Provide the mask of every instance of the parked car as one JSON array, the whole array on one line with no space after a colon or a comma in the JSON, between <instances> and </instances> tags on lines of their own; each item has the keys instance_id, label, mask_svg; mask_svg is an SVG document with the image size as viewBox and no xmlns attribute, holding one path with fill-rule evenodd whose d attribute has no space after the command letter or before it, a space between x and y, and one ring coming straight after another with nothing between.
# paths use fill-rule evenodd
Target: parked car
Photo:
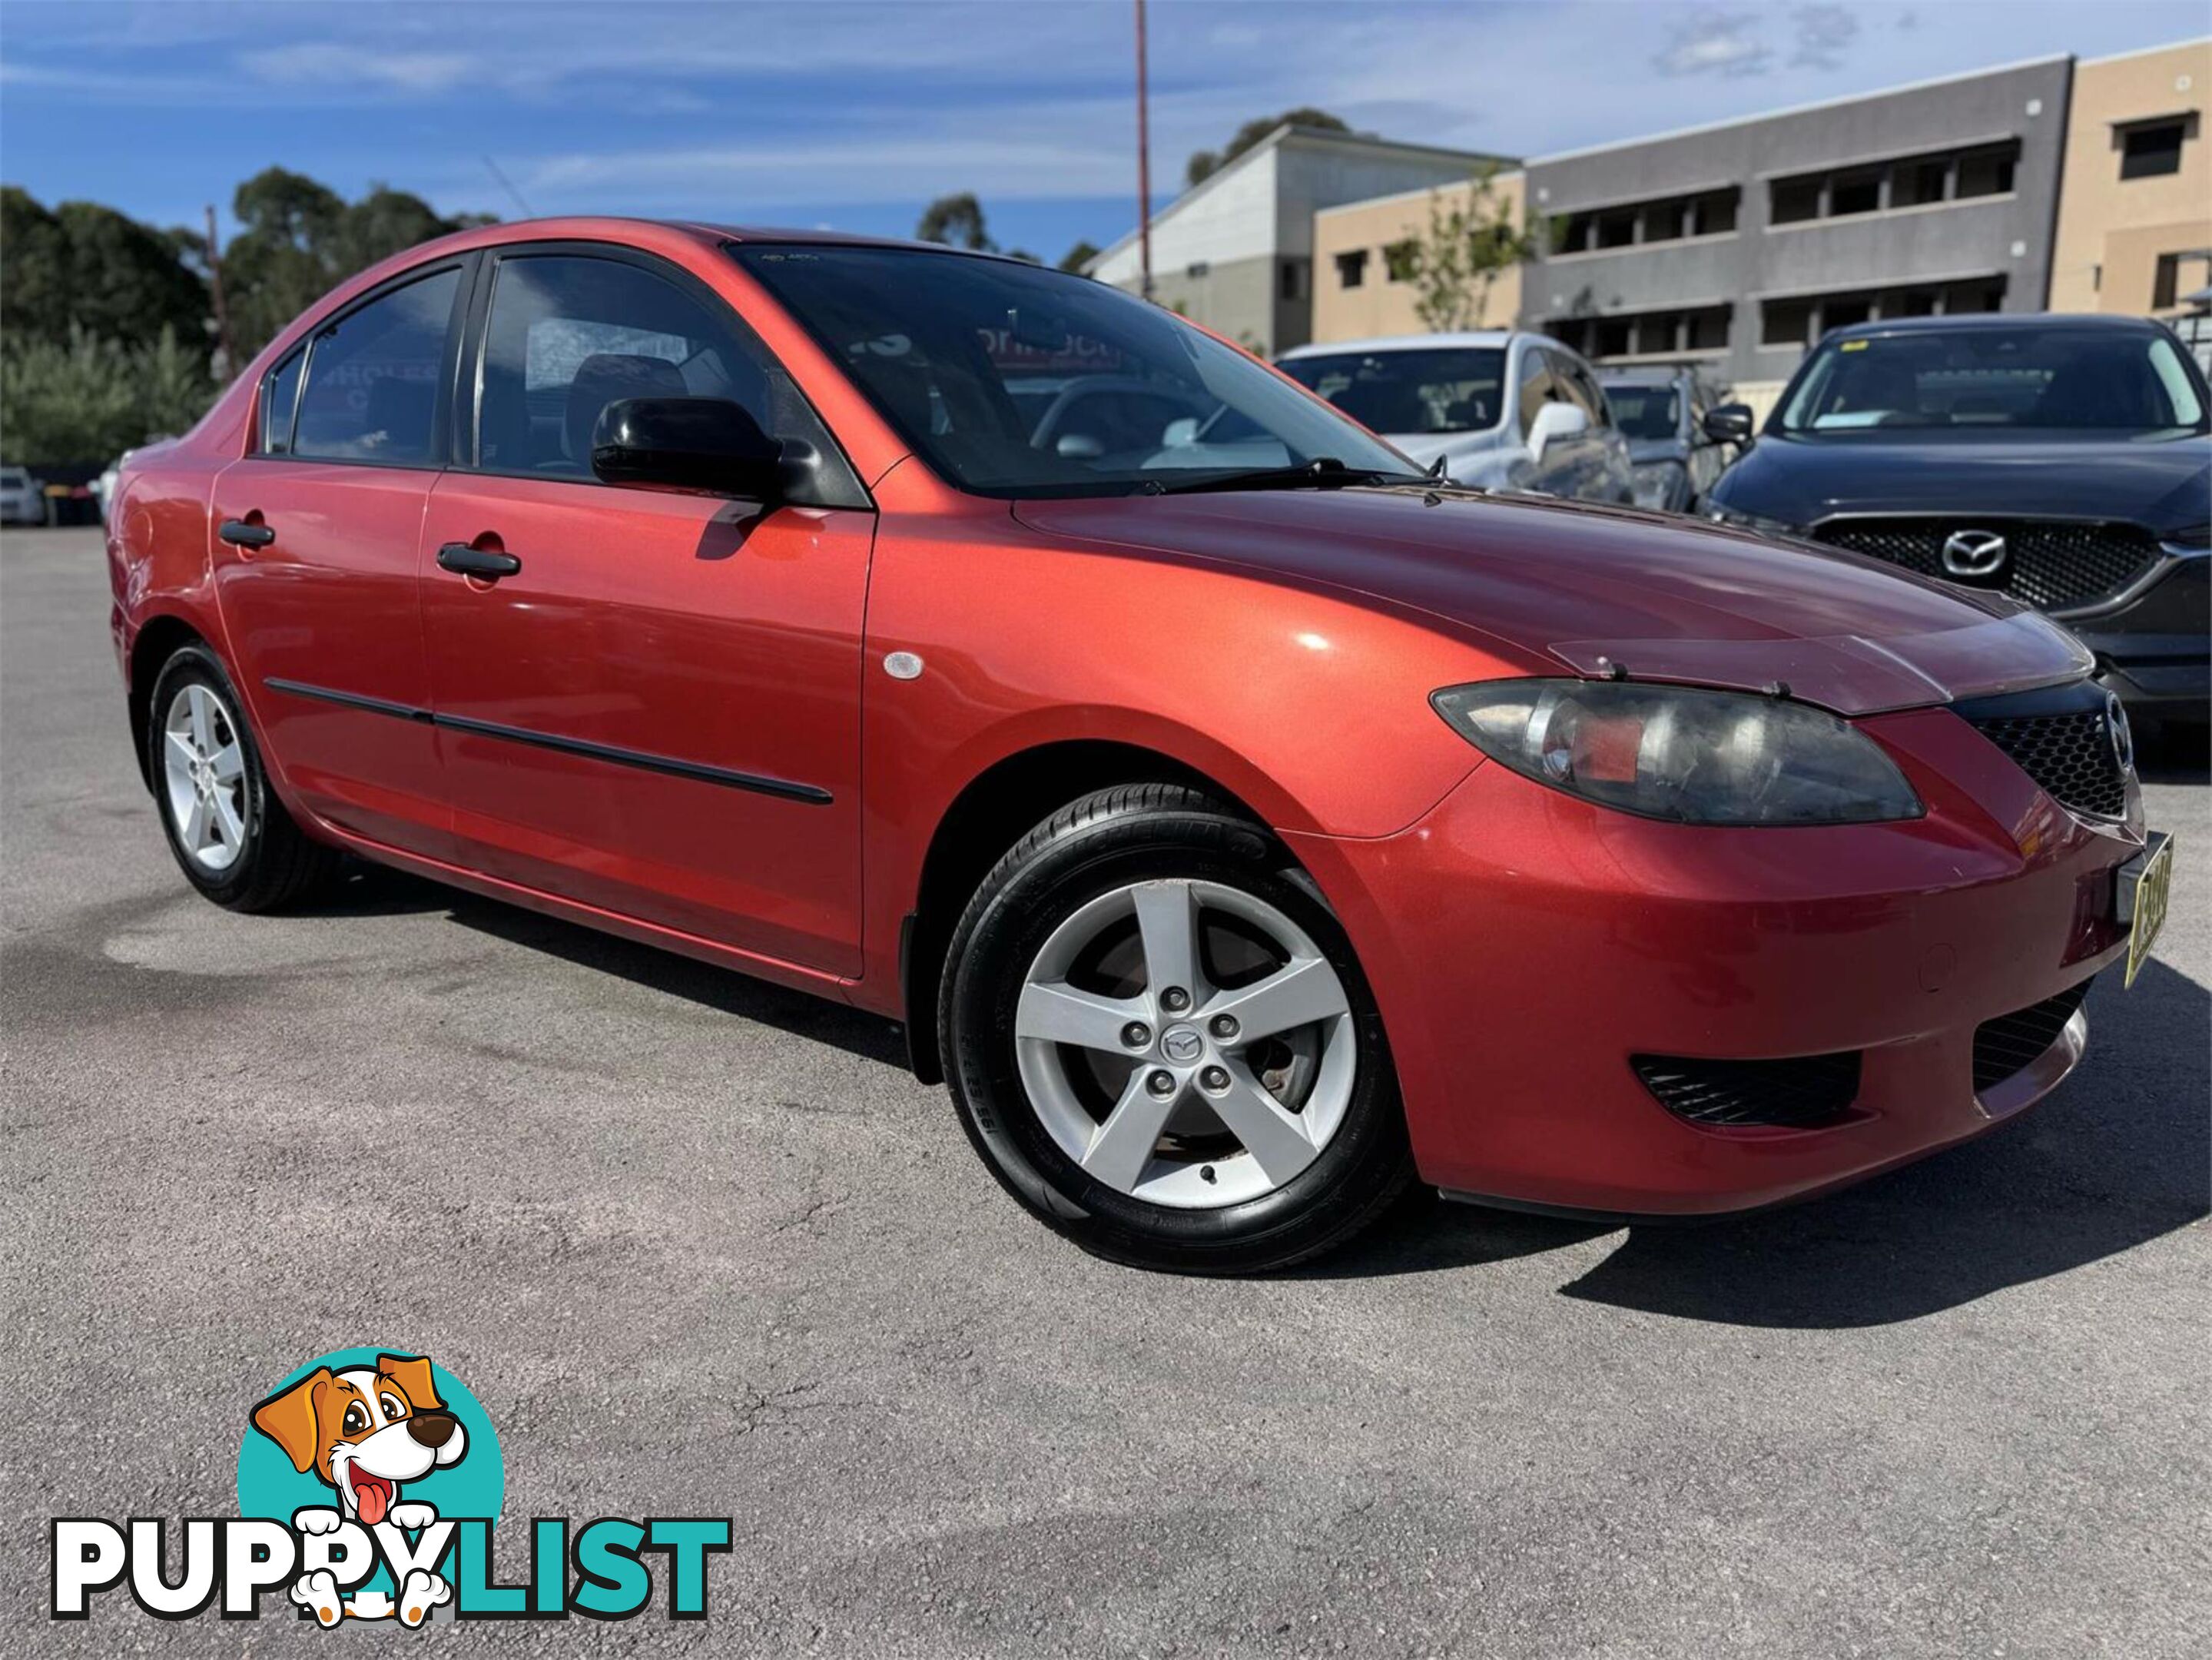
<instances>
[{"instance_id":1,"label":"parked car","mask_svg":"<svg viewBox=\"0 0 2212 1660\"><path fill-rule=\"evenodd\" d=\"M1278 366L1408 455L1462 485L1526 490L1575 500L1626 503L1633 498L1629 449L1592 370L1578 355L1557 340L1517 330L1394 337L1308 346L1285 353Z\"/></svg>"},{"instance_id":2,"label":"parked car","mask_svg":"<svg viewBox=\"0 0 2212 1660\"><path fill-rule=\"evenodd\" d=\"M2212 678L2212 395L2192 358L2162 324L2124 317L1996 315L1899 319L1832 332L1792 378L1754 446L1723 475L1707 509L1720 522L1804 536L1971 587L1999 592L2060 617L2095 654L2100 677L2139 715L2203 721ZM1713 410L1707 429L1718 438L1749 439L1750 411L1738 405Z\"/></svg>"},{"instance_id":3,"label":"parked car","mask_svg":"<svg viewBox=\"0 0 2212 1660\"><path fill-rule=\"evenodd\" d=\"M185 879L217 904L256 912L307 900L350 853L900 1020L918 1073L947 1079L968 1138L1009 1194L1090 1250L1139 1264L1217 1272L1279 1267L1347 1239L1416 1179L1465 1197L1607 1213L1705 1214L1809 1195L1977 1134L2047 1093L2082 1057L2090 979L2148 946L2163 879L2123 740L2073 639L2005 600L1702 524L1441 487L1331 405L1170 313L1108 286L987 254L818 234L582 218L474 228L406 252L356 277L283 330L191 433L125 468L111 540L115 633L142 769ZM988 334L1008 325L1057 362L1153 384L1204 411L1174 442L1102 456L1038 442Z\"/></svg>"},{"instance_id":4,"label":"parked car","mask_svg":"<svg viewBox=\"0 0 2212 1660\"><path fill-rule=\"evenodd\" d=\"M1720 399L1693 365L1654 365L1604 371L1599 380L1617 425L1628 441L1636 505L1674 513L1692 511L1734 456L1731 449L1706 435L1703 417Z\"/></svg>"},{"instance_id":5,"label":"parked car","mask_svg":"<svg viewBox=\"0 0 2212 1660\"><path fill-rule=\"evenodd\" d=\"M44 481L33 476L27 468L6 465L0 467L0 524L45 524L47 517Z\"/></svg>"}]
</instances>

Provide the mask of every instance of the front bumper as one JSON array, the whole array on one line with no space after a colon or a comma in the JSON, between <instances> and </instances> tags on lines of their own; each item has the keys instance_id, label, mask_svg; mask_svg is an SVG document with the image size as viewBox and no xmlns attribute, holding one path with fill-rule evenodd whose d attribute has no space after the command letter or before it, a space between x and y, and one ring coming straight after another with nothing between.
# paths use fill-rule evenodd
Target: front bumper
<instances>
[{"instance_id":1,"label":"front bumper","mask_svg":"<svg viewBox=\"0 0 2212 1660\"><path fill-rule=\"evenodd\" d=\"M2095 826L2068 814L1964 721L1937 708L1861 721L1899 759L1929 810L1912 823L1780 830L1719 830L1662 824L1602 810L1486 763L1408 830L1375 841L1288 837L1338 908L1375 989L1394 1050L1417 1161L1425 1181L1447 1189L1535 1207L1635 1215L1698 1215L1778 1203L1875 1173L1983 1132L2049 1091L2080 1056L2081 1025L2024 1073L1976 1094L1972 1063L1977 1028L2075 988L2125 951L2126 932L2114 914L2114 871L2142 845L2139 791L2125 825ZM1706 1128L1671 1114L1636 1077L1632 1055L1764 1060L1863 1051L1859 1092L1847 1117L1825 1128Z\"/></svg>"},{"instance_id":2,"label":"front bumper","mask_svg":"<svg viewBox=\"0 0 2212 1660\"><path fill-rule=\"evenodd\" d=\"M2212 557L2199 550L2169 556L2113 604L2059 616L2095 654L2101 681L2119 695L2133 713L2203 719L2212 701Z\"/></svg>"}]
</instances>

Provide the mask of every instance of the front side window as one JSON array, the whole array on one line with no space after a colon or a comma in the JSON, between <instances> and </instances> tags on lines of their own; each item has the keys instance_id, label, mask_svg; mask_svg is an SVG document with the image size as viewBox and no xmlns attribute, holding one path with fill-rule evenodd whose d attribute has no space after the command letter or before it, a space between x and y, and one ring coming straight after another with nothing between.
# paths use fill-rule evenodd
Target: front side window
<instances>
[{"instance_id":1,"label":"front side window","mask_svg":"<svg viewBox=\"0 0 2212 1660\"><path fill-rule=\"evenodd\" d=\"M1671 386L1632 382L1609 382L1605 392L1617 426L1624 435L1632 440L1667 440L1677 437L1680 427L1680 403L1677 391Z\"/></svg>"},{"instance_id":2,"label":"front side window","mask_svg":"<svg viewBox=\"0 0 2212 1660\"><path fill-rule=\"evenodd\" d=\"M2130 331L2046 326L1897 334L1827 342L1811 358L1782 407L1778 429L1800 435L1838 435L1867 429L2082 429L2163 435L2207 430L2204 393L2193 371L2164 336Z\"/></svg>"},{"instance_id":3,"label":"front side window","mask_svg":"<svg viewBox=\"0 0 2212 1660\"><path fill-rule=\"evenodd\" d=\"M1405 459L1249 357L1174 315L1109 285L1016 262L921 249L759 243L732 249L732 256L811 333L906 442L939 475L971 493L1006 497L1131 494L1188 481L1206 471L1226 474L1333 459L1354 471L1419 476Z\"/></svg>"},{"instance_id":4,"label":"front side window","mask_svg":"<svg viewBox=\"0 0 2212 1660\"><path fill-rule=\"evenodd\" d=\"M1501 419L1504 353L1497 348L1437 348L1366 353L1349 352L1295 357L1281 365L1285 372L1373 431L1393 435L1434 435L1489 429Z\"/></svg>"},{"instance_id":5,"label":"front side window","mask_svg":"<svg viewBox=\"0 0 2212 1660\"><path fill-rule=\"evenodd\" d=\"M772 436L804 439L827 451L826 434L779 365L727 318L669 281L628 262L586 256L516 254L502 257L496 268L484 343L477 414L477 465L490 471L590 479L592 437L602 411L610 402L639 397L714 398L737 402Z\"/></svg>"},{"instance_id":6,"label":"front side window","mask_svg":"<svg viewBox=\"0 0 2212 1660\"><path fill-rule=\"evenodd\" d=\"M416 280L360 307L317 333L308 352L305 386L298 399L291 452L304 459L362 460L398 465L423 465L435 459L436 392L461 271L454 267Z\"/></svg>"}]
</instances>

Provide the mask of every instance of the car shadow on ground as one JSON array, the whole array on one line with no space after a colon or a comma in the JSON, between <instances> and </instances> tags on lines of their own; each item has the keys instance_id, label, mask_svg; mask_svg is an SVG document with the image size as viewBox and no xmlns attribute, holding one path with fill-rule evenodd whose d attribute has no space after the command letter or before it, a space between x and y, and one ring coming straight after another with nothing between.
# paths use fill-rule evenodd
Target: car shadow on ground
<instances>
[{"instance_id":1,"label":"car shadow on ground","mask_svg":"<svg viewBox=\"0 0 2212 1660\"><path fill-rule=\"evenodd\" d=\"M362 865L331 897L313 906L312 914L335 917L441 913L459 926L736 1017L801 1037L905 1071L908 1061L900 1028L880 1017L665 951L388 868Z\"/></svg>"},{"instance_id":2,"label":"car shadow on ground","mask_svg":"<svg viewBox=\"0 0 2212 1660\"><path fill-rule=\"evenodd\" d=\"M2212 993L2154 959L2131 989L2123 990L2118 969L2102 977L2089 1002L2092 1047L2081 1071L2054 1096L1986 1136L1901 1171L1816 1201L1731 1220L1631 1226L1602 1263L1560 1288L1563 1295L1627 1309L1740 1325L1820 1329L1870 1326L1919 1317L2133 1249L2212 1213ZM1451 1206L1408 1209L1312 1272L1330 1278L1461 1268L1578 1243L1604 1231L1589 1225Z\"/></svg>"}]
</instances>

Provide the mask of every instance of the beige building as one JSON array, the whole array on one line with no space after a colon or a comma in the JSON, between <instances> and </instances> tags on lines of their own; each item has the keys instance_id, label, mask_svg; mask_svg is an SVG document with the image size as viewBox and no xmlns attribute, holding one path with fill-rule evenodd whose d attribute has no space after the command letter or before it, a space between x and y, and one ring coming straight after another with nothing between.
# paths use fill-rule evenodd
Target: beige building
<instances>
[{"instance_id":1,"label":"beige building","mask_svg":"<svg viewBox=\"0 0 2212 1660\"><path fill-rule=\"evenodd\" d=\"M2212 168L2203 127L2208 89L2212 91L2212 40L2199 41L2076 64L2057 215L2049 302L2051 311L2175 315L2183 298L2212 281Z\"/></svg>"},{"instance_id":2,"label":"beige building","mask_svg":"<svg viewBox=\"0 0 2212 1660\"><path fill-rule=\"evenodd\" d=\"M1429 226L1432 199L1443 208L1465 205L1474 188L1472 179L1322 210L1314 216L1312 339L1320 343L1425 332L1415 312L1416 288L1405 277L1401 248L1421 237ZM1522 271L1517 265L1498 273L1474 327L1511 327L1522 301ZM1517 171L1497 174L1492 182L1492 197L1516 222L1524 210L1524 175Z\"/></svg>"}]
</instances>

